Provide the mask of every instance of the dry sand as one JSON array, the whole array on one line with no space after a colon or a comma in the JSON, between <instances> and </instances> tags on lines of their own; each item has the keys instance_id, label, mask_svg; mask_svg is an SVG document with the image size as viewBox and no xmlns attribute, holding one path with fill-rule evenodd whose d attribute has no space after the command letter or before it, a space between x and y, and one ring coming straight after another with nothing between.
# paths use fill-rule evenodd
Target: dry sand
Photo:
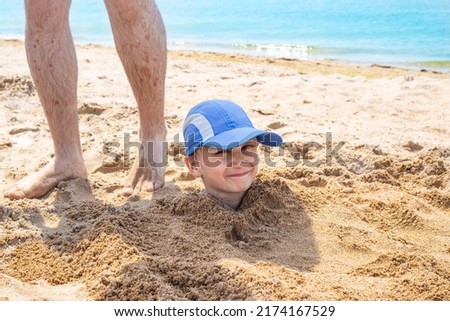
<instances>
[{"instance_id":1,"label":"dry sand","mask_svg":"<svg viewBox=\"0 0 450 321\"><path fill-rule=\"evenodd\" d=\"M90 45L77 47L79 66L79 113L82 144L90 179L64 182L40 199L12 201L0 198L0 300L450 300L450 82L450 75L375 66L355 66L331 61L309 62L215 54L184 52L170 52L167 80L166 116L171 146L165 188L153 194L137 195L127 198L120 196L120 188L129 166L122 158L125 135L133 142L137 141L138 119L137 108L123 70L114 49ZM261 150L263 160L257 181L249 192L241 209L235 213L204 194L200 181L192 179L182 164L176 136L180 132L183 117L192 105L210 98L231 99L245 108L257 127L276 130L286 142L282 149ZM29 73L22 42L0 41L0 182L2 189L45 164L52 155L52 141ZM110 146L109 155L102 152L106 143L116 142L120 147ZM337 152L327 159L327 134L332 136L328 149Z\"/></svg>"}]
</instances>

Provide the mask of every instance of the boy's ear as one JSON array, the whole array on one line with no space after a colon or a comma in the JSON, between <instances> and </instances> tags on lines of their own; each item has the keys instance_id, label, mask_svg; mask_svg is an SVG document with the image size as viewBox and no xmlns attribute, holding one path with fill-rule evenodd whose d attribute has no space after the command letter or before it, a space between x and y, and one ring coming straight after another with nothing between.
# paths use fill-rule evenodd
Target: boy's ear
<instances>
[{"instance_id":1,"label":"boy's ear","mask_svg":"<svg viewBox=\"0 0 450 321\"><path fill-rule=\"evenodd\" d=\"M185 159L185 163L188 169L193 176L197 178L202 176L201 171L199 164L199 163L195 158L194 156L186 156Z\"/></svg>"}]
</instances>

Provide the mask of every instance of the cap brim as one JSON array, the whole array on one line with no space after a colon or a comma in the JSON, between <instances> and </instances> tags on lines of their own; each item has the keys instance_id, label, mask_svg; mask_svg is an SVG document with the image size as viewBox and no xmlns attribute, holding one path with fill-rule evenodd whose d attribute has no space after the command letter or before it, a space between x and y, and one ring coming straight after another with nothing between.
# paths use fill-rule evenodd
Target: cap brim
<instances>
[{"instance_id":1,"label":"cap brim","mask_svg":"<svg viewBox=\"0 0 450 321\"><path fill-rule=\"evenodd\" d=\"M218 148L216 149L227 150L237 147L254 138L262 144L270 146L277 146L281 145L282 141L282 137L274 132L265 131L253 128L246 127L244 128L235 128L217 135L204 142L203 146Z\"/></svg>"}]
</instances>

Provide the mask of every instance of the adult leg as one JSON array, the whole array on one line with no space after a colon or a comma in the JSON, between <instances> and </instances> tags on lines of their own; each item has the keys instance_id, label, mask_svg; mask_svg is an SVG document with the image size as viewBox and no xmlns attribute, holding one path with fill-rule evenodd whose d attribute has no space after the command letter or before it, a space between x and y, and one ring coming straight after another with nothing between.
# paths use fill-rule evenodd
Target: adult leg
<instances>
[{"instance_id":1,"label":"adult leg","mask_svg":"<svg viewBox=\"0 0 450 321\"><path fill-rule=\"evenodd\" d=\"M41 196L54 187L61 181L77 177L88 177L83 160L79 135L77 108L77 64L75 50L68 19L71 0L25 0L26 18L25 44L28 63L37 92L48 122L55 149L55 157L45 166L37 172L25 177L6 191L5 196L11 199L30 198Z\"/></svg>"},{"instance_id":2,"label":"adult leg","mask_svg":"<svg viewBox=\"0 0 450 321\"><path fill-rule=\"evenodd\" d=\"M164 143L166 138L166 129L164 119L164 91L167 60L166 35L161 16L153 0L105 0L118 53L123 65L139 108L140 122L140 139L142 148L134 163L129 175L126 180L123 191L123 195L130 195L134 192L143 191L147 192L157 190L164 185L166 150Z\"/></svg>"}]
</instances>

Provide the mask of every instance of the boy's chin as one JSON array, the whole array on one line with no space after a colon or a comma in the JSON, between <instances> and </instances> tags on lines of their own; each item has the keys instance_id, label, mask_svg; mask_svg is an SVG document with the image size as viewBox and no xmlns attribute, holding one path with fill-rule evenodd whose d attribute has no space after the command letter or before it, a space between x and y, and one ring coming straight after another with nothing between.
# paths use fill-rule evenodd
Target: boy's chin
<instances>
[{"instance_id":1,"label":"boy's chin","mask_svg":"<svg viewBox=\"0 0 450 321\"><path fill-rule=\"evenodd\" d=\"M234 186L228 189L229 192L232 193L243 193L247 191L250 187L252 183L253 182L247 182L245 183L237 185L239 186Z\"/></svg>"},{"instance_id":2,"label":"boy's chin","mask_svg":"<svg viewBox=\"0 0 450 321\"><path fill-rule=\"evenodd\" d=\"M206 188L206 191L211 194L227 194L234 195L242 193L244 193L250 188L251 184L242 184L244 185L228 187L221 186L221 188Z\"/></svg>"}]
</instances>

